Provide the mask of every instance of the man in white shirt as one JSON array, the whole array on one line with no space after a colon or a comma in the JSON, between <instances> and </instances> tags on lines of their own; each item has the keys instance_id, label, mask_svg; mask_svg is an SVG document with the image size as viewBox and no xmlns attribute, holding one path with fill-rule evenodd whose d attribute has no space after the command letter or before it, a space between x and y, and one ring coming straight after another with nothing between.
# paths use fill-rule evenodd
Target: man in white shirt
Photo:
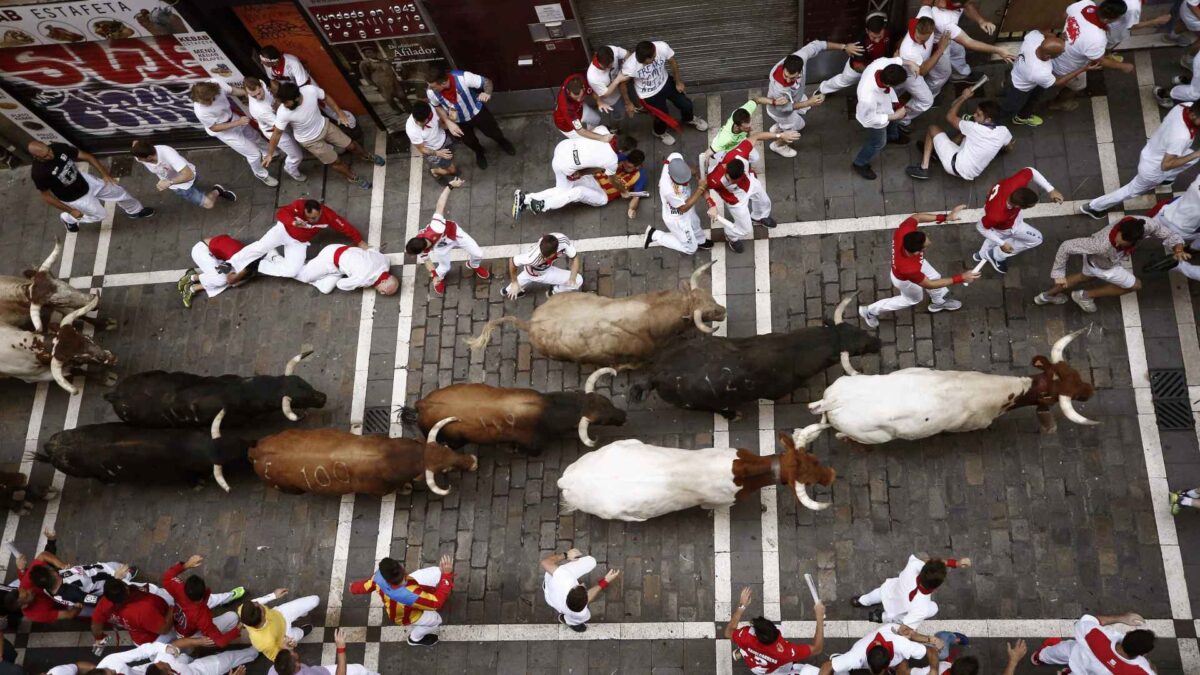
<instances>
[{"instance_id":1,"label":"man in white shirt","mask_svg":"<svg viewBox=\"0 0 1200 675\"><path fill-rule=\"evenodd\" d=\"M1065 86L1069 82L1089 70L1097 70L1102 67L1099 62L1087 62L1060 77L1055 77L1052 60L1065 52L1065 42L1060 38L1037 31L1031 31L1024 38L1020 52L1015 60L1006 84L1004 97L1000 104L1002 110L1000 124L1007 124L1010 119L1015 124L1033 127L1041 126L1044 121L1033 110L1042 92L1051 88Z\"/></svg>"},{"instance_id":2,"label":"man in white shirt","mask_svg":"<svg viewBox=\"0 0 1200 675\"><path fill-rule=\"evenodd\" d=\"M430 173L443 184L458 174L458 169L454 162L454 147L456 143L443 127L440 120L428 102L419 100L414 103L405 127L411 146L420 153L430 168Z\"/></svg>"},{"instance_id":3,"label":"man in white shirt","mask_svg":"<svg viewBox=\"0 0 1200 675\"><path fill-rule=\"evenodd\" d=\"M609 584L619 576L620 570L610 569L600 581L589 589L585 585L580 583L579 579L591 572L598 564L593 556L585 556L577 549L572 548L566 554L556 553L542 559L541 566L544 571L543 591L547 604L558 612L558 621L574 631L582 633L587 630L586 623L591 617L589 605Z\"/></svg>"},{"instance_id":4,"label":"man in white shirt","mask_svg":"<svg viewBox=\"0 0 1200 675\"><path fill-rule=\"evenodd\" d=\"M1127 613L1118 616L1085 615L1076 622L1074 629L1074 639L1049 638L1029 657L1033 665L1066 665L1071 675L1153 675L1156 671L1144 655L1151 652L1155 645L1155 635L1151 630L1139 629L1124 633L1110 626L1117 623L1137 627L1145 625L1145 621L1139 614Z\"/></svg>"},{"instance_id":5,"label":"man in white shirt","mask_svg":"<svg viewBox=\"0 0 1200 675\"><path fill-rule=\"evenodd\" d=\"M299 58L291 54L281 52L275 45L265 45L259 53L259 61L268 79L282 83L289 82L299 87L305 86L313 83L307 70Z\"/></svg>"},{"instance_id":6,"label":"man in white shirt","mask_svg":"<svg viewBox=\"0 0 1200 675\"><path fill-rule=\"evenodd\" d=\"M150 642L129 650L109 654L96 665L100 669L107 669L119 675L225 675L235 668L254 661L260 654L254 647L222 652L194 660L181 651L186 649L211 646L213 642L207 638L182 638L169 643L159 642Z\"/></svg>"},{"instance_id":7,"label":"man in white shirt","mask_svg":"<svg viewBox=\"0 0 1200 675\"><path fill-rule=\"evenodd\" d=\"M783 59L772 68L768 80L766 113L775 123L770 130L773 134L789 130L799 132L805 127L804 117L810 108L821 105L826 98L823 94L817 93L811 98L807 96L807 65L810 60L827 50L844 51L852 58L862 54L862 46L857 44L844 44L830 41L814 40ZM769 148L784 157L795 157L797 153L790 145L781 141L774 141Z\"/></svg>"},{"instance_id":8,"label":"man in white shirt","mask_svg":"<svg viewBox=\"0 0 1200 675\"><path fill-rule=\"evenodd\" d=\"M1200 101L1189 105L1178 105L1168 113L1159 127L1149 139L1141 152L1136 177L1131 181L1112 193L1103 195L1080 207L1081 212L1095 219L1102 219L1108 210L1119 206L1127 199L1151 192L1160 185L1172 183L1177 176L1200 160L1200 151L1193 150L1197 129L1200 125Z\"/></svg>"},{"instance_id":9,"label":"man in white shirt","mask_svg":"<svg viewBox=\"0 0 1200 675\"><path fill-rule=\"evenodd\" d=\"M251 117L257 122L259 131L267 141L273 133L278 105L271 93L260 79L247 75L241 88L233 87L233 93L247 96L248 110ZM304 182L308 178L298 170L304 157L303 150L289 130L282 133L277 147L285 154L284 173L298 182ZM279 86L272 83L273 88Z\"/></svg>"},{"instance_id":10,"label":"man in white shirt","mask_svg":"<svg viewBox=\"0 0 1200 675\"><path fill-rule=\"evenodd\" d=\"M504 291L505 298L514 299L524 296L526 287L531 284L550 285L551 289L547 292L548 296L558 293L576 291L581 287L583 282L581 271L582 260L569 238L560 233L550 233L541 237L539 241L512 258L508 264L509 277L511 281ZM569 269L554 266L555 261L564 256L569 260Z\"/></svg>"},{"instance_id":11,"label":"man in white shirt","mask_svg":"<svg viewBox=\"0 0 1200 675\"><path fill-rule=\"evenodd\" d=\"M135 159L159 179L156 186L159 191L167 190L189 203L210 210L218 197L231 202L236 201L238 195L218 184L213 184L209 190L202 190L196 187L197 173L194 165L181 156L175 149L166 145L152 145L144 141L138 140L132 144L131 152Z\"/></svg>"},{"instance_id":12,"label":"man in white shirt","mask_svg":"<svg viewBox=\"0 0 1200 675\"><path fill-rule=\"evenodd\" d=\"M596 179L595 174L605 175L623 192L628 188L617 175L619 159L610 143L581 137L565 139L556 146L552 162L552 169L555 176L555 186L538 192L527 193L519 189L515 190L511 212L515 220L527 209L536 215L561 208L569 204L577 202L599 207L609 203L608 195ZM601 126L595 129L595 133L607 135L609 130Z\"/></svg>"},{"instance_id":13,"label":"man in white shirt","mask_svg":"<svg viewBox=\"0 0 1200 675\"><path fill-rule=\"evenodd\" d=\"M959 25L959 21L964 12L980 25L989 35L994 33L995 25L983 19L972 0L923 0L924 5L918 12L918 17L930 17L935 23L934 42L939 42L944 34L949 34L951 42L947 58L940 59L926 76L926 81L935 98L939 95L944 86L950 79L965 80L970 76L971 70L965 60L966 50L992 54L1009 61L1014 59L1002 47L977 41L968 36Z\"/></svg>"},{"instance_id":14,"label":"man in white shirt","mask_svg":"<svg viewBox=\"0 0 1200 675\"><path fill-rule=\"evenodd\" d=\"M943 32L941 39L934 41L935 23L930 16L920 16L911 21L897 53L908 71L908 78L902 89L908 93L910 98L906 105L907 113L900 123L902 134L908 134L913 120L933 106L935 96L927 82L927 77L939 62L950 59L946 52L951 43L950 32Z\"/></svg>"},{"instance_id":15,"label":"man in white shirt","mask_svg":"<svg viewBox=\"0 0 1200 675\"><path fill-rule=\"evenodd\" d=\"M210 80L194 83L190 91L194 114L208 134L220 140L245 158L255 176L266 185L274 188L279 182L268 173L269 158L267 154L267 145L261 135L250 126L252 118L232 111L227 95L233 91L231 86L220 80Z\"/></svg>"},{"instance_id":16,"label":"man in white shirt","mask_svg":"<svg viewBox=\"0 0 1200 675\"><path fill-rule=\"evenodd\" d=\"M971 566L970 558L956 559L952 558L945 560L915 555L910 555L903 570L895 577L887 579L879 587L852 600L852 607L863 608L878 605L871 613L870 618L881 623L901 623L916 632L924 621L937 615L938 605L933 599L933 593L942 586L950 568L967 568ZM944 646L925 639L940 650Z\"/></svg>"},{"instance_id":17,"label":"man in white shirt","mask_svg":"<svg viewBox=\"0 0 1200 675\"><path fill-rule=\"evenodd\" d=\"M372 287L381 295L394 295L399 289L399 279L389 272L390 264L387 256L373 248L363 248L342 244L328 244L312 259L307 261L295 277L298 281L312 285L325 295L336 289L351 291Z\"/></svg>"},{"instance_id":18,"label":"man in white shirt","mask_svg":"<svg viewBox=\"0 0 1200 675\"><path fill-rule=\"evenodd\" d=\"M665 145L671 145L676 141L667 128L679 129L680 122L691 125L699 131L705 131L708 127L707 121L694 115L693 102L685 95L686 89L674 53L668 43L661 41L642 41L637 44L633 53L624 60L620 76L613 83L619 84L632 80L640 105L654 117L653 132ZM625 101L627 112L631 115L639 108L629 96L627 87L622 87L621 91ZM667 113L667 102L674 105L680 113L681 120L677 121Z\"/></svg>"},{"instance_id":19,"label":"man in white shirt","mask_svg":"<svg viewBox=\"0 0 1200 675\"><path fill-rule=\"evenodd\" d=\"M1200 243L1200 175L1192 182L1183 194L1165 203L1161 203L1149 212L1152 219L1177 233L1189 247ZM1200 265L1185 261L1178 261L1174 269L1190 279L1200 281Z\"/></svg>"},{"instance_id":20,"label":"man in white shirt","mask_svg":"<svg viewBox=\"0 0 1200 675\"><path fill-rule=\"evenodd\" d=\"M883 675L893 668L908 660L920 661L934 672L938 671L939 660L937 650L917 643L903 636L895 624L887 624L872 631L859 640L847 652L832 655L829 661L824 662L819 670L820 675L843 675L857 669L865 669L872 675Z\"/></svg>"},{"instance_id":21,"label":"man in white shirt","mask_svg":"<svg viewBox=\"0 0 1200 675\"><path fill-rule=\"evenodd\" d=\"M617 80L624 62L629 55L628 51L622 47L610 45L601 47L595 51L586 73L586 80L593 92L594 102L605 124L616 131L616 125L626 118L625 109L617 105L623 96L627 97L626 84Z\"/></svg>"},{"instance_id":22,"label":"man in white shirt","mask_svg":"<svg viewBox=\"0 0 1200 675\"><path fill-rule=\"evenodd\" d=\"M1133 63L1123 63L1105 55L1108 43L1108 27L1122 18L1128 8L1123 0L1103 0L1098 4L1092 0L1080 0L1067 7L1065 23L1062 34L1066 44L1064 52L1052 61L1053 74L1059 78L1097 60L1104 67L1131 74L1135 71ZM1068 81L1055 100L1049 106L1051 110L1068 111L1076 109L1080 103L1074 98L1087 87L1087 78L1085 73Z\"/></svg>"},{"instance_id":23,"label":"man in white shirt","mask_svg":"<svg viewBox=\"0 0 1200 675\"><path fill-rule=\"evenodd\" d=\"M647 226L644 248L648 248L653 243L689 255L694 255L699 248L711 249L713 244L704 234L696 208L708 188L702 180L694 191L689 187L694 173L680 153L671 153L664 164L658 188L662 205L662 218L669 231L665 232L656 229L653 224Z\"/></svg>"},{"instance_id":24,"label":"man in white shirt","mask_svg":"<svg viewBox=\"0 0 1200 675\"><path fill-rule=\"evenodd\" d=\"M899 57L877 59L867 66L857 86L857 96L856 119L865 130L865 141L852 163L852 169L866 180L876 180L878 176L869 165L888 143L900 140L899 122L908 114L906 108L899 104L895 87L905 84L909 72Z\"/></svg>"},{"instance_id":25,"label":"man in white shirt","mask_svg":"<svg viewBox=\"0 0 1200 675\"><path fill-rule=\"evenodd\" d=\"M451 268L451 251L461 248L469 256L467 266L477 278L488 281L491 277L490 271L483 263L483 252L474 239L455 221L446 219L445 215L451 190L458 188L464 183L460 178L452 181L445 187L436 204L430 223L415 236L406 243L406 252L417 257L417 262L424 265L430 273L434 294L440 297L445 294L445 279Z\"/></svg>"},{"instance_id":26,"label":"man in white shirt","mask_svg":"<svg viewBox=\"0 0 1200 675\"><path fill-rule=\"evenodd\" d=\"M946 115L946 122L963 135L962 143L956 143L936 125L930 125L926 137L921 166L909 166L905 172L912 178L926 181L929 177L929 167L932 155L935 151L943 168L948 174L972 181L983 173L998 153L1014 141L1010 131L996 122L1001 113L998 105L992 101L983 101L977 107L970 121L960 118L959 111L964 102L974 94L974 88L967 88L955 101Z\"/></svg>"},{"instance_id":27,"label":"man in white shirt","mask_svg":"<svg viewBox=\"0 0 1200 675\"><path fill-rule=\"evenodd\" d=\"M358 176L350 165L338 157L339 151L349 151L366 161L382 167L387 161L381 156L370 153L358 143L351 139L319 111L322 100L334 111L340 121L347 124L352 116L340 108L335 100L315 85L311 84L297 88L293 83L283 83L278 87L277 95L280 105L277 109L274 130L263 160L264 166L269 163L285 131L291 130L296 140L323 163L363 189L371 189L371 182Z\"/></svg>"}]
</instances>

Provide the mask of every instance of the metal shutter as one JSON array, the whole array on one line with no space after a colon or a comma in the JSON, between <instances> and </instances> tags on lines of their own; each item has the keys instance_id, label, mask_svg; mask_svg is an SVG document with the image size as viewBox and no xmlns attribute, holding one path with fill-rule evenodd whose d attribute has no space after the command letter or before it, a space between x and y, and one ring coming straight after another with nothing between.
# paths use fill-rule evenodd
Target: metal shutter
<instances>
[{"instance_id":1,"label":"metal shutter","mask_svg":"<svg viewBox=\"0 0 1200 675\"><path fill-rule=\"evenodd\" d=\"M754 0L738 3L727 0L574 0L591 48L609 44L618 45L630 50L641 40L663 40L672 46L687 84L694 85L758 81L765 83L771 67L786 55L798 49L799 0Z\"/></svg>"}]
</instances>

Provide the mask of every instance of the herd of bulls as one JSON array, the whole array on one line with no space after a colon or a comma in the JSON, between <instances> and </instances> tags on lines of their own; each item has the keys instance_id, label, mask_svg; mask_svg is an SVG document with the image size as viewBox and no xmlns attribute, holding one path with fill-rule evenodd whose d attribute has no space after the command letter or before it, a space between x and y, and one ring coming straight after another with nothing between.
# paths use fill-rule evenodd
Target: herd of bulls
<instances>
[{"instance_id":1,"label":"herd of bulls","mask_svg":"<svg viewBox=\"0 0 1200 675\"><path fill-rule=\"evenodd\" d=\"M297 422L305 409L324 407L327 397L293 372L311 348L290 359L282 376L205 376L179 372L151 371L128 376L104 396L122 422L87 425L54 434L34 456L68 475L107 482L197 482L210 475L228 492L225 467L248 462L262 482L287 493L384 495L423 480L434 494L449 494L438 482L438 474L477 469L477 457L456 452L461 446L510 444L534 455L552 441L573 434L593 448L590 425L623 426L627 414L594 390L599 379L625 369L636 370L629 398L640 402L652 391L674 406L736 417L740 406L762 399L784 398L814 376L839 363L845 371L810 407L820 420L792 436L779 434L785 452L767 457L734 447L690 450L652 446L633 439L617 441L585 454L566 469L558 482L564 510L578 510L606 519L639 521L695 506L715 509L770 484L788 485L802 505L818 510L829 506L811 499L807 485L831 485L836 473L804 448L827 427L851 443L870 444L982 429L1011 408L1034 405L1044 431L1054 430L1054 405L1073 423L1094 424L1073 408L1073 401L1089 399L1094 390L1062 359L1065 348L1081 331L1064 336L1032 364L1042 372L1029 378L913 367L885 375L859 375L850 357L880 352L880 339L841 320L852 297L845 298L824 325L744 338L717 337L711 323L725 320L726 311L699 282L709 262L677 288L616 299L580 292L555 295L536 309L528 322L509 317L493 320L468 344L479 353L499 324L514 323L526 331L536 351L555 359L597 366L580 394L462 383L438 389L401 412L402 421L419 426L427 441L360 435L329 429L290 429L255 440L221 432L223 426L243 426L275 413ZM99 300L74 289L48 272L59 252L57 248L27 280L0 277L0 375L31 381L55 380L67 391L75 393L63 370L85 364L111 365L117 360L73 325L82 318L97 328L114 327L84 318Z\"/></svg>"}]
</instances>

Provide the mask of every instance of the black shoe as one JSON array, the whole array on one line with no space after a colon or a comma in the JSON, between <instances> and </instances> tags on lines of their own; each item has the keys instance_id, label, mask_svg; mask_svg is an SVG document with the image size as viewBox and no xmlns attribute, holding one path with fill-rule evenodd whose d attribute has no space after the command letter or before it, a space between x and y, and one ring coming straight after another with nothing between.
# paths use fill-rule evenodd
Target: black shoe
<instances>
[{"instance_id":1,"label":"black shoe","mask_svg":"<svg viewBox=\"0 0 1200 675\"><path fill-rule=\"evenodd\" d=\"M863 178L869 180L876 180L878 177L870 165L859 165L852 163L852 169Z\"/></svg>"},{"instance_id":2,"label":"black shoe","mask_svg":"<svg viewBox=\"0 0 1200 675\"><path fill-rule=\"evenodd\" d=\"M134 219L138 219L150 217L155 214L155 209L149 207L145 207L138 212L134 214L128 214L128 217Z\"/></svg>"},{"instance_id":3,"label":"black shoe","mask_svg":"<svg viewBox=\"0 0 1200 675\"><path fill-rule=\"evenodd\" d=\"M928 180L930 177L929 170L919 166L920 165L911 165L904 170L909 177L920 180Z\"/></svg>"},{"instance_id":4,"label":"black shoe","mask_svg":"<svg viewBox=\"0 0 1200 675\"><path fill-rule=\"evenodd\" d=\"M999 274L1006 274L1007 270L1007 260L997 260L991 250L982 256Z\"/></svg>"},{"instance_id":5,"label":"black shoe","mask_svg":"<svg viewBox=\"0 0 1200 675\"><path fill-rule=\"evenodd\" d=\"M1089 204L1084 204L1079 207L1080 212L1094 219L1099 220L1103 219L1107 213L1107 211L1103 211L1092 209Z\"/></svg>"},{"instance_id":6,"label":"black shoe","mask_svg":"<svg viewBox=\"0 0 1200 675\"><path fill-rule=\"evenodd\" d=\"M905 134L901 134L897 139L888 141L888 146L899 145L906 145L910 143L912 139L910 135Z\"/></svg>"},{"instance_id":7,"label":"black shoe","mask_svg":"<svg viewBox=\"0 0 1200 675\"><path fill-rule=\"evenodd\" d=\"M228 201L233 202L237 201L237 195L232 191L225 188L219 184L214 184L213 188L217 191L219 197Z\"/></svg>"},{"instance_id":8,"label":"black shoe","mask_svg":"<svg viewBox=\"0 0 1200 675\"><path fill-rule=\"evenodd\" d=\"M855 608L865 608L866 606L859 602L858 598L852 598L850 601L851 606Z\"/></svg>"},{"instance_id":9,"label":"black shoe","mask_svg":"<svg viewBox=\"0 0 1200 675\"><path fill-rule=\"evenodd\" d=\"M653 242L653 236L655 229L653 225L650 225L646 228L643 248L648 249Z\"/></svg>"},{"instance_id":10,"label":"black shoe","mask_svg":"<svg viewBox=\"0 0 1200 675\"><path fill-rule=\"evenodd\" d=\"M302 632L302 637L308 636L313 630L313 624L304 624L299 627Z\"/></svg>"},{"instance_id":11,"label":"black shoe","mask_svg":"<svg viewBox=\"0 0 1200 675\"><path fill-rule=\"evenodd\" d=\"M419 641L413 641L410 637L406 641L409 646L422 646L429 647L438 643L438 636L432 633L427 635Z\"/></svg>"},{"instance_id":12,"label":"black shoe","mask_svg":"<svg viewBox=\"0 0 1200 675\"><path fill-rule=\"evenodd\" d=\"M535 214L542 214L545 210L545 205L543 200L530 199L528 207L531 212Z\"/></svg>"},{"instance_id":13,"label":"black shoe","mask_svg":"<svg viewBox=\"0 0 1200 675\"><path fill-rule=\"evenodd\" d=\"M566 624L564 616L560 614L558 617L558 621L566 626L573 631L579 633L584 633L587 629L586 624L572 625Z\"/></svg>"},{"instance_id":14,"label":"black shoe","mask_svg":"<svg viewBox=\"0 0 1200 675\"><path fill-rule=\"evenodd\" d=\"M477 154L476 161L477 167L482 170L487 169L488 163L486 155L482 154Z\"/></svg>"},{"instance_id":15,"label":"black shoe","mask_svg":"<svg viewBox=\"0 0 1200 675\"><path fill-rule=\"evenodd\" d=\"M216 266L217 271L222 274L231 274L234 270L232 264L227 261L223 261Z\"/></svg>"},{"instance_id":16,"label":"black shoe","mask_svg":"<svg viewBox=\"0 0 1200 675\"><path fill-rule=\"evenodd\" d=\"M758 224L766 228L771 229L777 227L777 222L771 217L767 216L757 221Z\"/></svg>"},{"instance_id":17,"label":"black shoe","mask_svg":"<svg viewBox=\"0 0 1200 675\"><path fill-rule=\"evenodd\" d=\"M738 240L726 240L728 247L737 253L744 253L745 247L742 241Z\"/></svg>"},{"instance_id":18,"label":"black shoe","mask_svg":"<svg viewBox=\"0 0 1200 675\"><path fill-rule=\"evenodd\" d=\"M877 623L883 623L883 611L881 607L877 607L872 609L868 616L868 620Z\"/></svg>"},{"instance_id":19,"label":"black shoe","mask_svg":"<svg viewBox=\"0 0 1200 675\"><path fill-rule=\"evenodd\" d=\"M708 250L714 248L714 243L710 239L706 239L703 243L698 244L698 248Z\"/></svg>"},{"instance_id":20,"label":"black shoe","mask_svg":"<svg viewBox=\"0 0 1200 675\"><path fill-rule=\"evenodd\" d=\"M64 226L67 232L71 233L75 233L79 232L79 226L77 222L69 222L63 219Z\"/></svg>"},{"instance_id":21,"label":"black shoe","mask_svg":"<svg viewBox=\"0 0 1200 675\"><path fill-rule=\"evenodd\" d=\"M499 144L502 150L507 154L511 156L516 154L515 148L512 143L507 140L505 140Z\"/></svg>"}]
</instances>

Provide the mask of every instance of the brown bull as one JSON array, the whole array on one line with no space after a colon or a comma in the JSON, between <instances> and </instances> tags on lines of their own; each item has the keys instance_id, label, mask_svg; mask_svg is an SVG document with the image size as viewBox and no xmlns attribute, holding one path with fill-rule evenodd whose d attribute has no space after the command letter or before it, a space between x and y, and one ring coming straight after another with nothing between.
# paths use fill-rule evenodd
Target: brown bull
<instances>
[{"instance_id":1,"label":"brown bull","mask_svg":"<svg viewBox=\"0 0 1200 675\"><path fill-rule=\"evenodd\" d=\"M654 292L616 299L580 292L556 294L536 309L528 322L508 315L488 322L479 336L465 341L476 354L486 346L497 326L504 323L512 323L529 332L531 342L541 352L552 359L605 366L638 366L666 343L693 326L707 334L715 330L704 322L725 320L726 309L717 303L710 292L699 287L699 276L713 264L707 263L692 274L689 283L681 283L680 289Z\"/></svg>"},{"instance_id":2,"label":"brown bull","mask_svg":"<svg viewBox=\"0 0 1200 675\"><path fill-rule=\"evenodd\" d=\"M479 463L473 455L462 455L437 442L437 435L442 426L455 420L449 417L435 425L426 441L380 436L362 436L331 429L289 430L263 438L248 454L255 472L268 485L288 494L312 493L326 495L363 494L382 496L398 490L410 491L412 484L423 476L430 490L440 496L450 493L436 484L436 475L454 470L474 471Z\"/></svg>"}]
</instances>

